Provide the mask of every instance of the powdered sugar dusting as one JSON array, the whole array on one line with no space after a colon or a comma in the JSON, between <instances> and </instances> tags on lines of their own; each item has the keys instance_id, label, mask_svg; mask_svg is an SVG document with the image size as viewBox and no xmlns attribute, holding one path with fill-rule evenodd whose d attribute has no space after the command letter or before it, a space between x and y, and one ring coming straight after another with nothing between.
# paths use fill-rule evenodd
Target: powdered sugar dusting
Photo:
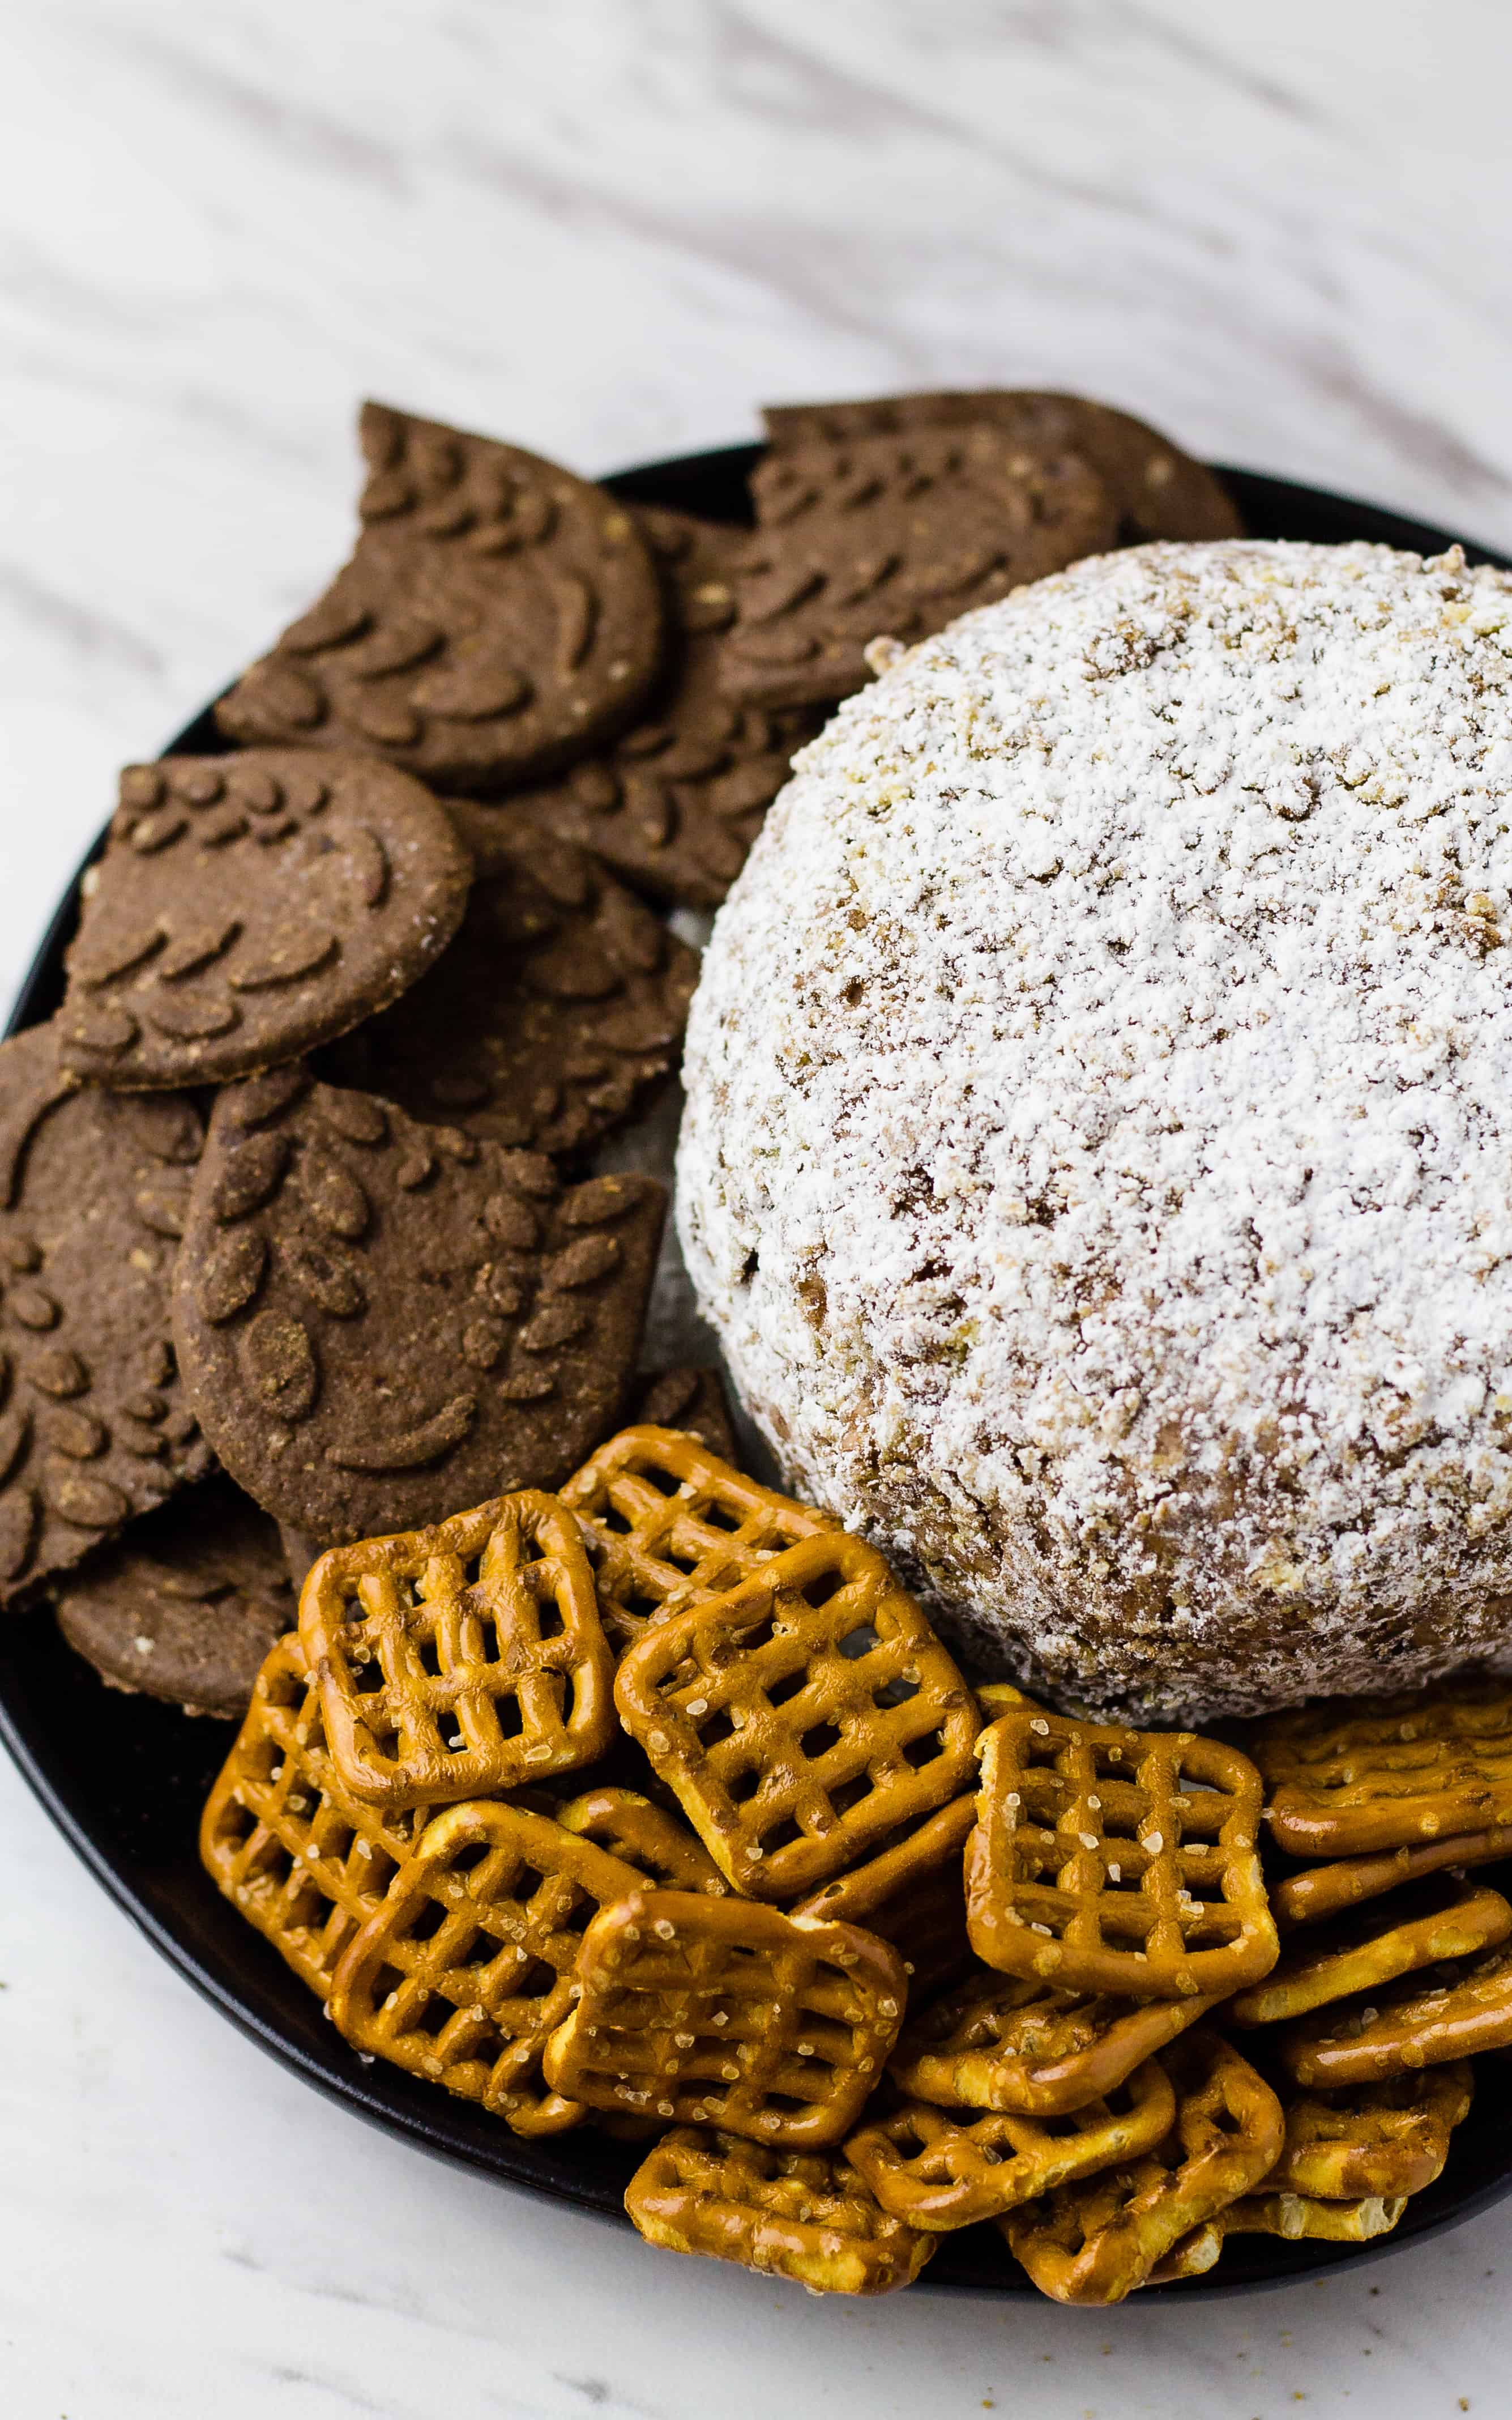
<instances>
[{"instance_id":1,"label":"powdered sugar dusting","mask_svg":"<svg viewBox=\"0 0 1512 2420\"><path fill-rule=\"evenodd\" d=\"M746 1399L795 1483L898 1556L976 1656L1094 1706L1210 1716L1423 1676L1512 1643L1512 581L1375 548L1236 543L1144 548L1085 563L968 616L892 663L803 754L717 923L690 1023L678 1213L687 1264Z\"/></svg>"}]
</instances>

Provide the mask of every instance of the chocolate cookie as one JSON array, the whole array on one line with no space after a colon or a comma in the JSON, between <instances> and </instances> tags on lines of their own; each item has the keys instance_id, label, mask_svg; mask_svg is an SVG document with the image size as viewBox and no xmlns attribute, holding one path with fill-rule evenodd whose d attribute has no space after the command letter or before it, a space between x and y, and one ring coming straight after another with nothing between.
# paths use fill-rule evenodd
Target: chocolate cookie
<instances>
[{"instance_id":1,"label":"chocolate cookie","mask_svg":"<svg viewBox=\"0 0 1512 2420\"><path fill-rule=\"evenodd\" d=\"M76 1086L59 1064L56 1029L47 1025L0 1043L0 1604L24 1594L209 1467L209 1456L177 1382L169 1316L169 1286L192 1172L202 1145L201 1121L188 1101L119 1096Z\"/></svg>"},{"instance_id":2,"label":"chocolate cookie","mask_svg":"<svg viewBox=\"0 0 1512 2420\"><path fill-rule=\"evenodd\" d=\"M585 851L542 832L512 801L483 808L456 801L456 826L474 854L478 876L459 935L438 967L388 1012L365 1024L324 1058L319 1071L331 1079L380 1093L421 1119L449 1122L493 1142L559 1153L578 1150L626 1116L641 1094L674 1065L698 970L697 955Z\"/></svg>"},{"instance_id":3,"label":"chocolate cookie","mask_svg":"<svg viewBox=\"0 0 1512 2420\"><path fill-rule=\"evenodd\" d=\"M640 888L663 901L699 908L717 907L738 873L773 797L787 778L793 752L818 733L823 718L810 707L775 711L735 704L719 690L720 636L735 620L734 572L749 534L665 509L640 508L638 517L662 566L669 591L668 670L645 714L616 743L578 764L557 782L523 792L510 802L547 830L589 847Z\"/></svg>"},{"instance_id":4,"label":"chocolate cookie","mask_svg":"<svg viewBox=\"0 0 1512 2420\"><path fill-rule=\"evenodd\" d=\"M1105 404L1069 395L1021 389L918 394L863 402L773 407L763 414L773 449L788 451L812 444L986 423L1026 444L1076 452L1104 479L1119 509L1120 542L1162 539L1197 541L1243 535L1243 526L1233 502L1215 474L1148 425Z\"/></svg>"},{"instance_id":5,"label":"chocolate cookie","mask_svg":"<svg viewBox=\"0 0 1512 2420\"><path fill-rule=\"evenodd\" d=\"M272 1645L297 1620L297 1598L285 1565L275 1525L224 1479L217 1478L180 1496L133 1528L128 1538L98 1554L56 1595L56 1611L64 1636L111 1686L159 1697L190 1712L234 1717L245 1713L258 1671Z\"/></svg>"},{"instance_id":6,"label":"chocolate cookie","mask_svg":"<svg viewBox=\"0 0 1512 2420\"><path fill-rule=\"evenodd\" d=\"M984 423L816 442L774 450L759 464L750 483L759 526L737 572L738 620L723 644L721 677L727 694L771 706L837 700L860 687L868 676L866 644L882 633L908 642L932 634L960 614L1113 544L1119 518L1108 488L1078 454L1035 446Z\"/></svg>"},{"instance_id":7,"label":"chocolate cookie","mask_svg":"<svg viewBox=\"0 0 1512 2420\"><path fill-rule=\"evenodd\" d=\"M168 759L126 769L103 860L85 876L82 926L68 954L69 990L59 1022L63 1063L84 1078L119 1089L168 1088L235 1078L295 1058L394 1000L442 951L462 919L472 869L444 808L418 783L372 758L258 750L238 757Z\"/></svg>"},{"instance_id":8,"label":"chocolate cookie","mask_svg":"<svg viewBox=\"0 0 1512 2420\"><path fill-rule=\"evenodd\" d=\"M235 740L374 751L439 786L465 791L506 787L535 777L599 743L634 715L659 670L663 614L659 582L648 549L629 512L602 490L524 451L367 403L359 428L370 473L359 505L363 527L354 554L323 597L216 707L221 728Z\"/></svg>"},{"instance_id":9,"label":"chocolate cookie","mask_svg":"<svg viewBox=\"0 0 1512 2420\"><path fill-rule=\"evenodd\" d=\"M700 1438L719 1459L737 1465L737 1447L718 1371L711 1367L685 1366L646 1373L638 1381L625 1414L624 1425L644 1425L686 1431Z\"/></svg>"},{"instance_id":10,"label":"chocolate cookie","mask_svg":"<svg viewBox=\"0 0 1512 2420\"><path fill-rule=\"evenodd\" d=\"M549 1160L412 1120L372 1095L311 1082L304 1069L287 1069L220 1094L193 1193L176 1284L174 1315L185 1380L221 1462L272 1516L324 1545L420 1527L511 1489L556 1486L613 1422L633 1370L667 1196L653 1180L625 1175L563 1187Z\"/></svg>"}]
</instances>

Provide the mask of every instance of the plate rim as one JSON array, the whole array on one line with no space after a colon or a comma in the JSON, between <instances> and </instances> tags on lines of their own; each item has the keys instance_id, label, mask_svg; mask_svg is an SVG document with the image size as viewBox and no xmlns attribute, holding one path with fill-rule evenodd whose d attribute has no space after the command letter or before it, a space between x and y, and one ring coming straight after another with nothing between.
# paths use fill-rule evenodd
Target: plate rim
<instances>
[{"instance_id":1,"label":"plate rim","mask_svg":"<svg viewBox=\"0 0 1512 2420\"><path fill-rule=\"evenodd\" d=\"M630 2222L606 2205L591 2180L531 2173L524 2164L536 2148L501 2134L494 2157L482 2157L456 2126L447 2126L448 2097L419 2088L413 2108L364 2090L362 2080L285 2031L222 1977L131 1883L123 1851L96 1836L87 1817L35 1752L21 1709L12 1705L13 1668L0 1653L0 1737L32 1793L95 1880L165 1961L242 2035L322 2095L396 2138L481 2176L626 2229ZM1284 2244L1255 2239L1255 2253L1275 2264L1145 2290L1140 2301L1226 2299L1304 2282L1400 2253L1468 2222L1512 2195L1511 2157L1504 2169L1412 2229L1361 2245ZM1298 512L1335 520L1342 531L1368 526L1373 541L1428 554L1460 544L1469 561L1512 571L1512 558L1489 546L1365 500L1240 466L1213 464L1240 504L1270 507L1257 518L1273 519L1293 502ZM64 949L76 923L82 878L103 850L105 826L82 859L46 923L4 1023L6 1038L45 1019L57 1003ZM665 458L609 474L599 484L626 502L677 504L680 490L716 479L741 480L765 450L760 442L746 442ZM918 2283L927 2289L1018 2301L1036 2290L1011 2264L997 2275L937 2275L932 2266ZM160 752L162 756L202 747L213 734L211 699ZM214 1885L204 1878L206 1900L216 1902Z\"/></svg>"}]
</instances>

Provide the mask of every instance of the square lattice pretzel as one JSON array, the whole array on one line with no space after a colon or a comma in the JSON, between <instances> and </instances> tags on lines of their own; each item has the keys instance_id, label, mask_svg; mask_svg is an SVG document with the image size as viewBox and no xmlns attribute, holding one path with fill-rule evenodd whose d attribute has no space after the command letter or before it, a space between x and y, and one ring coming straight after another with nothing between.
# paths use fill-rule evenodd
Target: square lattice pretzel
<instances>
[{"instance_id":1,"label":"square lattice pretzel","mask_svg":"<svg viewBox=\"0 0 1512 2420\"><path fill-rule=\"evenodd\" d=\"M1013 2254L1041 2291L1063 2303L1100 2305L1119 2302L1148 2280L1192 2235L1269 2174L1283 2146L1283 2117L1277 2098L1249 2063L1217 2036L1203 2028L1187 2035L1160 2055L1177 2093L1176 2121L1163 2141L1139 2158L1067 2185L1005 2215L997 2223Z\"/></svg>"},{"instance_id":2,"label":"square lattice pretzel","mask_svg":"<svg viewBox=\"0 0 1512 2420\"><path fill-rule=\"evenodd\" d=\"M276 1642L260 1670L245 1719L204 1809L200 1834L201 1860L220 1889L323 2000L329 1997L336 1963L355 1932L381 1904L391 1879L412 1854L425 1811L380 1812L354 1799L338 1777L327 1746L317 1690L309 1675L296 1633Z\"/></svg>"},{"instance_id":3,"label":"square lattice pretzel","mask_svg":"<svg viewBox=\"0 0 1512 2420\"><path fill-rule=\"evenodd\" d=\"M1271 1792L1270 1818L1277 1843L1295 1855L1335 1857L1372 1853L1485 1829L1512 1820L1512 1681L1473 1676L1392 1698L1319 1703L1269 1718L1252 1728L1248 1745Z\"/></svg>"},{"instance_id":4,"label":"square lattice pretzel","mask_svg":"<svg viewBox=\"0 0 1512 2420\"><path fill-rule=\"evenodd\" d=\"M896 1951L858 1928L792 1919L768 1907L680 1892L641 1892L595 1916L585 1936L577 1972L581 1995L548 2045L543 2069L554 2090L591 2106L721 2130L751 2139L808 2149L833 2146L850 2130L881 2073L902 2017L905 1981Z\"/></svg>"},{"instance_id":5,"label":"square lattice pretzel","mask_svg":"<svg viewBox=\"0 0 1512 2420\"><path fill-rule=\"evenodd\" d=\"M607 1786L582 1793L556 1808L556 1820L569 1832L600 1844L635 1869L650 1885L725 1896L729 1886L697 1837L675 1818L636 1792L624 1787Z\"/></svg>"},{"instance_id":6,"label":"square lattice pretzel","mask_svg":"<svg viewBox=\"0 0 1512 2420\"><path fill-rule=\"evenodd\" d=\"M338 1548L320 1557L306 1577L301 1602L301 1635L310 1667L318 1678L332 1754L351 1794L377 1806L439 1805L509 1789L583 1766L603 1751L613 1734L612 1653L600 1623L593 1577L577 1524L554 1497L529 1491L501 1497L429 1528Z\"/></svg>"},{"instance_id":7,"label":"square lattice pretzel","mask_svg":"<svg viewBox=\"0 0 1512 2420\"><path fill-rule=\"evenodd\" d=\"M1283 2086L1286 2134L1284 2152L1265 2182L1269 2190L1330 2201L1410 2195L1433 2183L1444 2165L1453 2131L1468 2114L1473 2094L1473 2071L1470 2061L1457 2061L1341 2091L1316 2093Z\"/></svg>"},{"instance_id":8,"label":"square lattice pretzel","mask_svg":"<svg viewBox=\"0 0 1512 2420\"><path fill-rule=\"evenodd\" d=\"M906 2094L935 2104L1048 2117L1074 2111L1106 2096L1160 2049L1219 2004L1214 1996L1139 2002L1113 1995L1072 1993L1032 1979L980 1970L911 2020L901 2037L889 2073Z\"/></svg>"},{"instance_id":9,"label":"square lattice pretzel","mask_svg":"<svg viewBox=\"0 0 1512 2420\"><path fill-rule=\"evenodd\" d=\"M786 2276L818 2292L876 2294L913 2282L938 2244L936 2240L886 2212L848 2163L830 2154L781 2151L730 2136L677 2129L666 2134L643 2163L625 2192L625 2210L643 2238L668 2249L720 2257L764 2273Z\"/></svg>"},{"instance_id":10,"label":"square lattice pretzel","mask_svg":"<svg viewBox=\"0 0 1512 2420\"><path fill-rule=\"evenodd\" d=\"M847 2155L885 2208L919 2228L941 2233L994 2217L1068 2182L1140 2156L1165 2137L1175 2118L1175 2096L1169 2080L1155 2058L1141 2065L1109 2102L1100 2099L1069 2115L1042 2118L989 2114L969 2117L914 2101L847 2139Z\"/></svg>"},{"instance_id":11,"label":"square lattice pretzel","mask_svg":"<svg viewBox=\"0 0 1512 2420\"><path fill-rule=\"evenodd\" d=\"M969 1776L980 1718L972 1694L915 1601L902 1590L879 1555L844 1531L825 1531L774 1558L733 1590L657 1621L625 1655L616 1677L615 1699L626 1727L677 1796L716 1862L739 1892L772 1900L810 1891L902 1826L913 1823L959 1793Z\"/></svg>"},{"instance_id":12,"label":"square lattice pretzel","mask_svg":"<svg viewBox=\"0 0 1512 2420\"><path fill-rule=\"evenodd\" d=\"M794 1915L862 1924L899 1948L908 1976L910 2007L918 2006L972 1964L960 1877L963 1850L976 1821L975 1797L965 1796L952 1801L894 1839L886 1840L869 1860L826 1884L791 1910Z\"/></svg>"},{"instance_id":13,"label":"square lattice pretzel","mask_svg":"<svg viewBox=\"0 0 1512 2420\"><path fill-rule=\"evenodd\" d=\"M447 1808L432 1822L382 1905L354 1938L338 1966L330 2009L338 2029L353 2045L484 2104L522 2134L555 2133L578 2122L581 2111L542 2086L539 2063L544 2043L572 2006L574 1971L584 1933L594 1915L640 1885L634 1869L544 1816L498 1803L477 1802Z\"/></svg>"},{"instance_id":14,"label":"square lattice pretzel","mask_svg":"<svg viewBox=\"0 0 1512 2420\"><path fill-rule=\"evenodd\" d=\"M654 1618L724 1592L768 1559L805 1537L839 1527L832 1517L763 1486L724 1462L687 1433L642 1425L625 1429L605 1444L560 1490L561 1497L579 1516L587 1538L606 1624L623 1646L634 1642Z\"/></svg>"},{"instance_id":15,"label":"square lattice pretzel","mask_svg":"<svg viewBox=\"0 0 1512 2420\"><path fill-rule=\"evenodd\" d=\"M1187 1733L1143 1733L1055 1716L1014 1713L1002 1717L981 1735L979 1820L964 1854L968 1929L977 1955L1000 1972L1053 1981L1063 1988L1154 1998L1228 1993L1268 1972L1279 1953L1256 1848L1261 1785L1254 1765L1236 1749Z\"/></svg>"}]
</instances>

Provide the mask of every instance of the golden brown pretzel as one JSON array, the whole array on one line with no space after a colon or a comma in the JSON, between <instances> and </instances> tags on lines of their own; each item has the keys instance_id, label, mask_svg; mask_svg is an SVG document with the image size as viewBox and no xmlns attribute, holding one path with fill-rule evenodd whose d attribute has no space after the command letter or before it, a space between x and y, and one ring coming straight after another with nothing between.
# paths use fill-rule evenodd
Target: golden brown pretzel
<instances>
[{"instance_id":1,"label":"golden brown pretzel","mask_svg":"<svg viewBox=\"0 0 1512 2420\"><path fill-rule=\"evenodd\" d=\"M351 1793L372 1804L395 1807L459 1801L578 1769L602 1752L613 1735L612 1655L600 1622L593 1578L577 1523L556 1498L534 1491L501 1497L431 1528L331 1550L311 1566L301 1598L301 1637L311 1669L317 1675L332 1755Z\"/></svg>"},{"instance_id":2,"label":"golden brown pretzel","mask_svg":"<svg viewBox=\"0 0 1512 2420\"><path fill-rule=\"evenodd\" d=\"M1270 1791L1269 1818L1277 1844L1297 1856L1348 1856L1479 1831L1512 1821L1512 1681L1472 1676L1393 1698L1324 1702L1268 1718L1252 1729L1248 1744Z\"/></svg>"},{"instance_id":3,"label":"golden brown pretzel","mask_svg":"<svg viewBox=\"0 0 1512 2420\"><path fill-rule=\"evenodd\" d=\"M1255 1847L1260 1803L1259 1776L1240 1751L1189 1733L1149 1733L1020 1712L1004 1714L981 1735L979 1820L964 1854L968 1929L976 1954L1000 1972L1054 1982L1067 1990L1161 1997L1226 1993L1267 1972L1279 1951Z\"/></svg>"},{"instance_id":4,"label":"golden brown pretzel","mask_svg":"<svg viewBox=\"0 0 1512 2420\"><path fill-rule=\"evenodd\" d=\"M625 2210L642 2237L668 2249L721 2257L760 2273L788 2277L818 2292L878 2294L913 2282L937 2247L937 2238L915 2229L882 2209L856 2171L838 2154L780 2150L731 2135L679 2129L666 2133L637 2172L625 2194Z\"/></svg>"},{"instance_id":5,"label":"golden brown pretzel","mask_svg":"<svg viewBox=\"0 0 1512 2420\"><path fill-rule=\"evenodd\" d=\"M1450 1884L1445 1890L1430 1884L1427 1889L1436 1904L1424 1904L1425 1894L1413 1894L1401 1903L1390 1900L1380 1909L1353 1918L1283 1959L1262 1981L1233 1996L1227 2004L1227 2015L1241 2026L1261 2026L1290 2020L1350 1995L1374 1992L1398 1977L1447 1958L1469 1955L1495 1946L1512 1934L1512 1905L1497 1891Z\"/></svg>"},{"instance_id":6,"label":"golden brown pretzel","mask_svg":"<svg viewBox=\"0 0 1512 2420\"><path fill-rule=\"evenodd\" d=\"M565 1830L605 1846L652 1885L703 1892L718 1897L727 1894L728 1886L698 1838L665 1810L632 1790L608 1785L583 1793L557 1807L556 1819Z\"/></svg>"},{"instance_id":7,"label":"golden brown pretzel","mask_svg":"<svg viewBox=\"0 0 1512 2420\"><path fill-rule=\"evenodd\" d=\"M1241 2233L1266 2234L1288 2240L1314 2240L1350 2242L1369 2242L1393 2230L1407 2207L1407 2195L1335 2200L1314 2198L1288 2192L1268 2192L1242 2196L1223 2211L1215 2223L1225 2235Z\"/></svg>"},{"instance_id":8,"label":"golden brown pretzel","mask_svg":"<svg viewBox=\"0 0 1512 2420\"><path fill-rule=\"evenodd\" d=\"M1165 2138L1176 2117L1171 2083L1156 2059L1141 2065L1110 2100L1095 2100L1069 2118L1045 2120L1025 2116L954 2113L916 2101L862 2128L846 2141L845 2153L885 2209L915 2226L933 2232L948 2231L1001 2214L1066 2183L1138 2157Z\"/></svg>"},{"instance_id":9,"label":"golden brown pretzel","mask_svg":"<svg viewBox=\"0 0 1512 2420\"><path fill-rule=\"evenodd\" d=\"M1177 2091L1177 2121L1162 2145L1140 2159L1060 2189L998 2221L1011 2251L1041 2290L1061 2302L1088 2304L1112 2304L1145 2283L1194 2231L1262 2180L1274 2164L1284 2139L1281 2104L1254 2069L1222 2039L1204 2029L1187 2035L1160 2055Z\"/></svg>"},{"instance_id":10,"label":"golden brown pretzel","mask_svg":"<svg viewBox=\"0 0 1512 2420\"><path fill-rule=\"evenodd\" d=\"M584 1936L576 1974L580 1993L546 2047L545 2073L554 2090L589 2106L649 2115L799 2149L835 2145L854 2125L896 2039L906 1982L895 1950L856 1927L794 1920L771 1908L728 1899L640 1889L594 1917Z\"/></svg>"},{"instance_id":11,"label":"golden brown pretzel","mask_svg":"<svg viewBox=\"0 0 1512 2420\"><path fill-rule=\"evenodd\" d=\"M1220 2004L1213 1995L1177 2000L1138 2002L1111 1995L1074 1993L1047 1983L980 1970L906 2024L888 2071L905 2094L942 2105L1049 2116L1073 2111L1109 2094L1149 2056Z\"/></svg>"},{"instance_id":12,"label":"golden brown pretzel","mask_svg":"<svg viewBox=\"0 0 1512 2420\"><path fill-rule=\"evenodd\" d=\"M561 1497L579 1518L593 1562L605 1623L621 1645L631 1643L661 1611L675 1611L726 1590L799 1539L839 1526L831 1516L778 1494L734 1469L688 1434L644 1425L625 1429L607 1442L561 1489Z\"/></svg>"},{"instance_id":13,"label":"golden brown pretzel","mask_svg":"<svg viewBox=\"0 0 1512 2420\"><path fill-rule=\"evenodd\" d=\"M1512 1944L1504 1944L1464 1968L1441 1970L1452 1979L1437 1982L1418 1978L1367 1997L1335 2003L1287 2027L1278 2038L1277 2054L1289 2073L1301 2084L1327 2088L1367 2083L1512 2043Z\"/></svg>"},{"instance_id":14,"label":"golden brown pretzel","mask_svg":"<svg viewBox=\"0 0 1512 2420\"><path fill-rule=\"evenodd\" d=\"M329 1996L336 1962L355 1931L379 1906L394 1872L411 1856L425 1811L380 1812L354 1799L340 1781L326 1744L317 1690L309 1676L297 1633L278 1640L262 1666L243 1724L204 1808L200 1830L201 1859L216 1885L322 2000Z\"/></svg>"},{"instance_id":15,"label":"golden brown pretzel","mask_svg":"<svg viewBox=\"0 0 1512 2420\"><path fill-rule=\"evenodd\" d=\"M1327 2093L1293 2087L1282 2092L1287 2130L1283 2153L1266 2181L1267 2190L1336 2201L1410 2195L1433 2182L1443 2167L1453 2131L1468 2113L1473 2091L1473 2073L1469 2061L1458 2061Z\"/></svg>"},{"instance_id":16,"label":"golden brown pretzel","mask_svg":"<svg viewBox=\"0 0 1512 2420\"><path fill-rule=\"evenodd\" d=\"M473 1802L447 1808L432 1822L382 1904L351 1942L338 1966L330 2009L340 2033L357 2047L484 2104L521 2134L553 2133L578 2122L582 2112L541 2083L540 2055L548 2037L572 2006L574 1970L582 1931L594 1912L640 1886L635 1869L544 1816L495 1802Z\"/></svg>"},{"instance_id":17,"label":"golden brown pretzel","mask_svg":"<svg viewBox=\"0 0 1512 2420\"><path fill-rule=\"evenodd\" d=\"M862 1924L899 1948L909 1978L909 2005L920 2005L971 1964L961 1876L962 1851L975 1823L975 1798L956 1798L894 1840L887 1841L870 1859L826 1884L794 1907L793 1914Z\"/></svg>"},{"instance_id":18,"label":"golden brown pretzel","mask_svg":"<svg viewBox=\"0 0 1512 2420\"><path fill-rule=\"evenodd\" d=\"M1485 1864L1512 1860L1512 1825L1503 1825L1483 1832L1327 1862L1271 1885L1271 1902L1277 1923L1284 1929L1320 1921L1402 1885L1444 1869L1457 1873Z\"/></svg>"},{"instance_id":19,"label":"golden brown pretzel","mask_svg":"<svg viewBox=\"0 0 1512 2420\"><path fill-rule=\"evenodd\" d=\"M728 1593L658 1619L625 1653L615 1679L615 1701L627 1729L679 1800L721 1870L742 1894L770 1900L810 1892L897 1830L959 1794L969 1779L980 1720L971 1692L918 1606L873 1551L844 1531L825 1530L776 1556Z\"/></svg>"}]
</instances>

